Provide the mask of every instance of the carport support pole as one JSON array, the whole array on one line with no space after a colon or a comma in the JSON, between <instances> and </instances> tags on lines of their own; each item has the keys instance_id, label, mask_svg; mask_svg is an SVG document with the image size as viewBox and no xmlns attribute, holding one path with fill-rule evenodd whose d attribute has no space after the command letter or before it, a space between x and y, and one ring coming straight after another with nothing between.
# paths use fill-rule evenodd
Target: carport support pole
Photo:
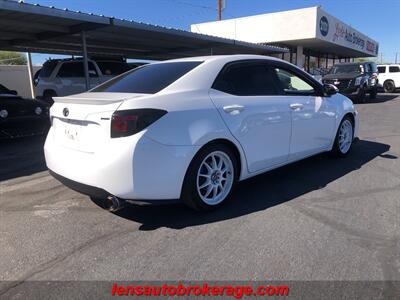
<instances>
[{"instance_id":1,"label":"carport support pole","mask_svg":"<svg viewBox=\"0 0 400 300\"><path fill-rule=\"evenodd\" d=\"M81 32L82 42L82 46L83 60L84 70L85 82L86 90L89 90L90 88L89 76L88 59L87 50L86 39L86 35L85 31L83 31Z\"/></svg>"},{"instance_id":2,"label":"carport support pole","mask_svg":"<svg viewBox=\"0 0 400 300\"><path fill-rule=\"evenodd\" d=\"M301 46L297 46L296 53L296 65L301 68L304 69L304 60L303 47Z\"/></svg>"},{"instance_id":3,"label":"carport support pole","mask_svg":"<svg viewBox=\"0 0 400 300\"><path fill-rule=\"evenodd\" d=\"M30 88L31 94L31 98L34 99L35 99L35 94L33 78L33 71L32 62L31 53L29 52L26 54L27 58L27 63L29 79Z\"/></svg>"}]
</instances>

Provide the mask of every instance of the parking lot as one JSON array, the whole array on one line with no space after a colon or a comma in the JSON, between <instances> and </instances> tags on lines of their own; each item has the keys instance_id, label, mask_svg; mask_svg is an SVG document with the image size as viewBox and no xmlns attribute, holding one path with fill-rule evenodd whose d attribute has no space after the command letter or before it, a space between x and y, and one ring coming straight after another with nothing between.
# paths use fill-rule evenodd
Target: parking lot
<instances>
[{"instance_id":1,"label":"parking lot","mask_svg":"<svg viewBox=\"0 0 400 300\"><path fill-rule=\"evenodd\" d=\"M87 197L71 191L52 178L46 170L42 149L43 139L39 138L2 142L0 148L0 280L15 282L2 284L1 293L8 293L16 286L32 280L276 280L400 280L400 94L384 94L372 103L356 104L361 118L360 139L347 158L338 160L327 155L320 155L253 178L240 183L233 200L221 209L210 213L197 213L181 205L130 207L116 214L105 211Z\"/></svg>"}]
</instances>

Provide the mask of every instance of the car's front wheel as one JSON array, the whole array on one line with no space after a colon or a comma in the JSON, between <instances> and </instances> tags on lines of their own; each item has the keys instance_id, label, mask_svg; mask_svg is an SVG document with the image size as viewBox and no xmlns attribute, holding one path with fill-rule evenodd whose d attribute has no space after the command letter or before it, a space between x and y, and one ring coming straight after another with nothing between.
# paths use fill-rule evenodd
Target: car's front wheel
<instances>
[{"instance_id":1,"label":"car's front wheel","mask_svg":"<svg viewBox=\"0 0 400 300\"><path fill-rule=\"evenodd\" d=\"M354 125L352 120L349 116L345 116L341 122L339 126L331 153L337 156L341 157L345 156L350 152L351 148L354 138Z\"/></svg>"},{"instance_id":2,"label":"car's front wheel","mask_svg":"<svg viewBox=\"0 0 400 300\"><path fill-rule=\"evenodd\" d=\"M371 91L370 92L370 99L372 100L376 99L378 91L377 87L373 87Z\"/></svg>"},{"instance_id":3,"label":"car's front wheel","mask_svg":"<svg viewBox=\"0 0 400 300\"><path fill-rule=\"evenodd\" d=\"M212 144L205 147L195 156L188 169L186 175L182 192L182 199L185 204L197 210L210 210L218 207L224 203L230 197L236 182L238 169L237 160L231 148L223 144Z\"/></svg>"}]
</instances>

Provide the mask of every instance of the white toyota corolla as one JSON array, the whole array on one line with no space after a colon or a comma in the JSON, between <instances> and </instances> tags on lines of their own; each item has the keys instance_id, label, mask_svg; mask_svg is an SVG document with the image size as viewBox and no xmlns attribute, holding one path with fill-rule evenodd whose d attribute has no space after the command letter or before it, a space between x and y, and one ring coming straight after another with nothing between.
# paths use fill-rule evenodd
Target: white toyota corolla
<instances>
[{"instance_id":1,"label":"white toyota corolla","mask_svg":"<svg viewBox=\"0 0 400 300\"><path fill-rule=\"evenodd\" d=\"M270 57L251 55L228 55L177 59L146 65L123 74L85 93L67 97L56 98L50 112L52 125L45 144L46 163L52 175L69 187L92 197L108 199L112 210L120 209L125 202L141 203L179 199L193 208L200 210L215 208L227 200L237 182L275 168L323 152L330 151L339 156L344 156L349 152L358 128L358 116L352 102L330 85L323 85L295 66L284 61Z\"/></svg>"}]
</instances>

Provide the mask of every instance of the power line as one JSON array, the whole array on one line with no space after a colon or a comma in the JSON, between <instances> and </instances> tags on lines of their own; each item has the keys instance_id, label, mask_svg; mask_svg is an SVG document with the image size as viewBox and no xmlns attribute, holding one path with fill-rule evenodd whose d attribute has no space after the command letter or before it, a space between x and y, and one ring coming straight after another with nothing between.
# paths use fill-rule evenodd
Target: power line
<instances>
[{"instance_id":1,"label":"power line","mask_svg":"<svg viewBox=\"0 0 400 300\"><path fill-rule=\"evenodd\" d=\"M191 3L185 1L179 0L163 0L169 2L174 2L178 4L184 5L192 7L205 9L210 10L214 12L218 12L218 4L217 2L217 7L214 7L197 4ZM225 12L223 13L229 17L235 18L234 17L234 16L229 14ZM220 0L218 0L219 3Z\"/></svg>"},{"instance_id":2,"label":"power line","mask_svg":"<svg viewBox=\"0 0 400 300\"><path fill-rule=\"evenodd\" d=\"M214 11L217 11L217 8L212 8L214 7L207 6L196 4L191 3L179 0L164 0L166 1L173 2L184 5L194 7L206 9Z\"/></svg>"}]
</instances>

